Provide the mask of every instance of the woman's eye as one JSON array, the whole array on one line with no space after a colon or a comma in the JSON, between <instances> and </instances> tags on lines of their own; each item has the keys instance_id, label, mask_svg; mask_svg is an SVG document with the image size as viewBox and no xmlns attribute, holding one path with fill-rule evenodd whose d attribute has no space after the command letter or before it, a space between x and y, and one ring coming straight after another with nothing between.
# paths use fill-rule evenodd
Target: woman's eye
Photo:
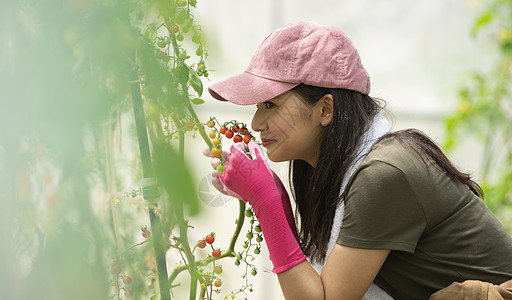
<instances>
[{"instance_id":1,"label":"woman's eye","mask_svg":"<svg viewBox=\"0 0 512 300\"><path fill-rule=\"evenodd\" d=\"M268 109L272 108L274 105L274 103L270 102L266 101L268 102L263 103L265 104L265 108Z\"/></svg>"}]
</instances>

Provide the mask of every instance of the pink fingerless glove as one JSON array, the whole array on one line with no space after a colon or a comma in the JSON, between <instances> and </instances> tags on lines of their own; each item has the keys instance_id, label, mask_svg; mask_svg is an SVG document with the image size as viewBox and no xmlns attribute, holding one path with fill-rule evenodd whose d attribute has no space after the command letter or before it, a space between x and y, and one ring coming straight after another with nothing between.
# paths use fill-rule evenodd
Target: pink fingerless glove
<instances>
[{"instance_id":1,"label":"pink fingerless glove","mask_svg":"<svg viewBox=\"0 0 512 300\"><path fill-rule=\"evenodd\" d=\"M269 250L270 258L274 266L273 273L280 273L287 270L305 260L306 256L302 252L298 243L288 195L278 177L274 175L268 166L260 146L252 140L248 145L251 160L244 152L244 143L237 143L232 146L226 165L226 170L218 176L223 184L232 191L241 196L243 200L251 205L259 221Z\"/></svg>"}]
</instances>

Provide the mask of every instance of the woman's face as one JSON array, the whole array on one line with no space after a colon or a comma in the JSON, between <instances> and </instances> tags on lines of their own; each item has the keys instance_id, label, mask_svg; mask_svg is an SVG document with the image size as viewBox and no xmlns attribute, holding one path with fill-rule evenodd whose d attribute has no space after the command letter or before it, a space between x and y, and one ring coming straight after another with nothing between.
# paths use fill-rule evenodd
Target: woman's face
<instances>
[{"instance_id":1,"label":"woman's face","mask_svg":"<svg viewBox=\"0 0 512 300\"><path fill-rule=\"evenodd\" d=\"M252 127L254 131L258 131L261 135L262 145L267 148L267 154L270 161L279 162L293 160L302 160L306 161L313 166L316 166L325 124L324 116L323 101L318 101L315 105L311 106L303 102L298 94L293 91L289 91L279 96L264 102L257 104L257 110L252 120Z\"/></svg>"}]
</instances>

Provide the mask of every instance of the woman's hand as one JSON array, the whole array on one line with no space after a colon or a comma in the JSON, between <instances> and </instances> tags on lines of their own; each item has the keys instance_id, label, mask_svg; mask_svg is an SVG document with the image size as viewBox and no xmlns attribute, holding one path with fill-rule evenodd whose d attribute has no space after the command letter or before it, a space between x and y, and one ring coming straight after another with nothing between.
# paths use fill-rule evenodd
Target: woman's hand
<instances>
[{"instance_id":1,"label":"woman's hand","mask_svg":"<svg viewBox=\"0 0 512 300\"><path fill-rule=\"evenodd\" d=\"M256 142L250 142L247 146L248 150L246 154L245 144L239 143L233 145L225 166L225 171L218 176L223 187L241 196L240 198L251 205L259 221L269 250L270 258L274 265L274 272L279 273L293 267L306 259L298 243L293 217L288 195L281 182L268 166L262 150Z\"/></svg>"},{"instance_id":2,"label":"woman's hand","mask_svg":"<svg viewBox=\"0 0 512 300\"><path fill-rule=\"evenodd\" d=\"M228 189L241 196L241 199L253 206L264 205L257 202L265 202L276 197L282 197L277 187L273 172L271 171L261 148L256 142L251 141L249 144L239 143L233 144L225 166L225 171L219 174L219 178L222 184Z\"/></svg>"}]
</instances>

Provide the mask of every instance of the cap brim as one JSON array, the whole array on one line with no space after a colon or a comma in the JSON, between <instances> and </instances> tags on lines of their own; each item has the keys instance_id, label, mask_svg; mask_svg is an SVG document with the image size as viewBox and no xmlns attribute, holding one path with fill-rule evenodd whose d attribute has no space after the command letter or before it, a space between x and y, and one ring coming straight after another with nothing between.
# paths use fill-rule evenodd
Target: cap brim
<instances>
[{"instance_id":1,"label":"cap brim","mask_svg":"<svg viewBox=\"0 0 512 300\"><path fill-rule=\"evenodd\" d=\"M276 97L300 84L301 83L292 83L277 81L261 77L244 71L243 73L236 75L209 86L208 91L216 100L227 101L240 105L250 105L260 103Z\"/></svg>"}]
</instances>

